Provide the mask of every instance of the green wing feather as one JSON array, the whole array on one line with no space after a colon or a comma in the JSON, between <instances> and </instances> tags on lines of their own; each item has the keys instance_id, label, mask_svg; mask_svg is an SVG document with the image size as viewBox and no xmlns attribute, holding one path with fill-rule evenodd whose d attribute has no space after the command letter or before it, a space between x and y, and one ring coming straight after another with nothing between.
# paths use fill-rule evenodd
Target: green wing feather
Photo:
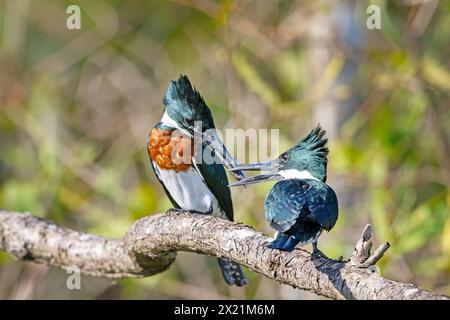
<instances>
[{"instance_id":1,"label":"green wing feather","mask_svg":"<svg viewBox=\"0 0 450 320\"><path fill-rule=\"evenodd\" d=\"M206 184L211 191L217 199L220 206L226 214L228 218L232 221L234 216L233 207L230 189L228 186L228 178L226 174L225 170L222 164L217 163L213 164L206 164L202 163L200 164L196 164Z\"/></svg>"}]
</instances>

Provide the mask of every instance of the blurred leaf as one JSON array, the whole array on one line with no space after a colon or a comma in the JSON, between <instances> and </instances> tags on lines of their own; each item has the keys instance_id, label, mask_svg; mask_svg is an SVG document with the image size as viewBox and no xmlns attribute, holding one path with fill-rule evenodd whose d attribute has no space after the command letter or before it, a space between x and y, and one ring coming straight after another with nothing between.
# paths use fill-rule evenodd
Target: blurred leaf
<instances>
[{"instance_id":1,"label":"blurred leaf","mask_svg":"<svg viewBox=\"0 0 450 320\"><path fill-rule=\"evenodd\" d=\"M157 198L155 193L152 187L148 184L142 184L136 187L128 193L127 205L126 206L133 220L136 220L145 216L152 214L155 210L157 206Z\"/></svg>"},{"instance_id":2,"label":"blurred leaf","mask_svg":"<svg viewBox=\"0 0 450 320\"><path fill-rule=\"evenodd\" d=\"M0 251L0 266L7 263L12 260L11 259L10 256L6 253L2 251Z\"/></svg>"},{"instance_id":3,"label":"blurred leaf","mask_svg":"<svg viewBox=\"0 0 450 320\"><path fill-rule=\"evenodd\" d=\"M88 216L84 217L85 221L89 222L91 226L86 229L88 233L91 233L105 237L119 239L123 237L127 231L129 227L133 222L129 217L127 213L123 211L120 213L112 213L107 211L102 208L96 207L91 207Z\"/></svg>"},{"instance_id":4,"label":"blurred leaf","mask_svg":"<svg viewBox=\"0 0 450 320\"><path fill-rule=\"evenodd\" d=\"M37 216L43 217L45 214L43 207L41 203L40 192L41 191L37 183L30 182L8 181L3 188L1 203L1 207L5 208L9 210L21 211L30 212Z\"/></svg>"},{"instance_id":5,"label":"blurred leaf","mask_svg":"<svg viewBox=\"0 0 450 320\"><path fill-rule=\"evenodd\" d=\"M326 67L323 74L319 80L315 83L313 87L309 90L307 98L312 101L316 101L328 94L336 80L342 71L344 66L345 62L344 56L336 55L331 58Z\"/></svg>"},{"instance_id":6,"label":"blurred leaf","mask_svg":"<svg viewBox=\"0 0 450 320\"><path fill-rule=\"evenodd\" d=\"M243 54L235 53L233 56L233 61L235 69L238 74L250 89L259 95L266 102L268 106L273 107L280 101L280 98L275 90L261 77L256 69L246 59Z\"/></svg>"},{"instance_id":7,"label":"blurred leaf","mask_svg":"<svg viewBox=\"0 0 450 320\"><path fill-rule=\"evenodd\" d=\"M443 206L441 200L445 194L441 194L431 198L426 202L415 209L403 223L396 224L397 239L398 241L395 246L396 253L404 254L420 248L428 242L432 241L432 239L440 235L443 231L443 226L448 215L448 210L444 204Z\"/></svg>"},{"instance_id":8,"label":"blurred leaf","mask_svg":"<svg viewBox=\"0 0 450 320\"><path fill-rule=\"evenodd\" d=\"M297 50L285 50L276 55L275 55L271 61L271 66L274 71L278 81L276 81L280 84L279 89L283 91L285 94L294 99L297 97L302 90L302 79L299 75L302 71L302 61L299 55Z\"/></svg>"},{"instance_id":9,"label":"blurred leaf","mask_svg":"<svg viewBox=\"0 0 450 320\"><path fill-rule=\"evenodd\" d=\"M441 243L444 254L448 256L450 259L450 217L449 217L446 222L443 230Z\"/></svg>"},{"instance_id":10,"label":"blurred leaf","mask_svg":"<svg viewBox=\"0 0 450 320\"><path fill-rule=\"evenodd\" d=\"M435 61L431 59L424 59L422 65L422 72L425 79L430 83L438 87L443 90L450 90L450 73L447 68L439 64Z\"/></svg>"},{"instance_id":11,"label":"blurred leaf","mask_svg":"<svg viewBox=\"0 0 450 320\"><path fill-rule=\"evenodd\" d=\"M77 211L80 207L84 205L89 201L89 197L87 195L83 195L82 193L82 189L78 188L77 187L77 192L75 192L71 189L65 188L67 187L62 186L58 191L59 191L59 195L58 196L61 202L63 203L73 211Z\"/></svg>"},{"instance_id":12,"label":"blurred leaf","mask_svg":"<svg viewBox=\"0 0 450 320\"><path fill-rule=\"evenodd\" d=\"M118 197L121 192L118 186L120 186L120 182L121 174L118 170L118 168L102 168L96 180L96 186L97 192L102 193L106 198L112 199L119 200Z\"/></svg>"}]
</instances>

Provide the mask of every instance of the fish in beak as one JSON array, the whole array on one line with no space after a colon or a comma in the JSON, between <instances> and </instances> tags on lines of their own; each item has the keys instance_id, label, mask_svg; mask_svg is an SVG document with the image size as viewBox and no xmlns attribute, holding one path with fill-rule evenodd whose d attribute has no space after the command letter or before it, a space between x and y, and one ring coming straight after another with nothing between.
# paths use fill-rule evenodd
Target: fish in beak
<instances>
[{"instance_id":1,"label":"fish in beak","mask_svg":"<svg viewBox=\"0 0 450 320\"><path fill-rule=\"evenodd\" d=\"M230 169L231 172L235 171L267 171L267 173L257 175L250 177L245 178L239 181L229 184L230 187L239 186L243 186L256 183L268 181L275 181L282 180L282 176L278 173L279 165L278 161L274 160L264 162L239 166Z\"/></svg>"}]
</instances>

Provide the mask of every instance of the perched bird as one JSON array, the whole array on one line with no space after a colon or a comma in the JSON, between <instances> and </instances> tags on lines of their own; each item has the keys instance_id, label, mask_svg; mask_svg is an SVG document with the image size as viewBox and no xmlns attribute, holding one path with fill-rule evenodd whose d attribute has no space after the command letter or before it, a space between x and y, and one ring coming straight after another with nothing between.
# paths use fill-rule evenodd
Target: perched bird
<instances>
[{"instance_id":1,"label":"perched bird","mask_svg":"<svg viewBox=\"0 0 450 320\"><path fill-rule=\"evenodd\" d=\"M268 171L268 173L254 176L235 182L229 186L237 186L272 180L279 180L270 191L265 201L265 215L269 223L277 232L274 241L267 247L291 252L298 244L302 246L309 243L313 244L313 253L323 255L317 248L317 241L323 230L332 230L338 218L338 203L336 195L332 188L326 184L327 172L327 160L328 150L325 132L319 125L302 140L295 146L280 155L276 160L260 163L244 165L236 167L230 170L259 170Z\"/></svg>"},{"instance_id":2,"label":"perched bird","mask_svg":"<svg viewBox=\"0 0 450 320\"><path fill-rule=\"evenodd\" d=\"M182 75L177 81L171 81L163 100L165 108L164 114L161 120L152 130L149 136L148 151L153 169L157 177L175 208L212 215L224 219L233 220L233 205L227 177L224 167L232 168L238 165L228 152L216 132L211 112L201 95L191 84L188 78ZM244 286L248 281L240 265L220 256L218 259L225 281L230 285ZM232 173L240 179L245 177L241 171L237 170Z\"/></svg>"}]
</instances>

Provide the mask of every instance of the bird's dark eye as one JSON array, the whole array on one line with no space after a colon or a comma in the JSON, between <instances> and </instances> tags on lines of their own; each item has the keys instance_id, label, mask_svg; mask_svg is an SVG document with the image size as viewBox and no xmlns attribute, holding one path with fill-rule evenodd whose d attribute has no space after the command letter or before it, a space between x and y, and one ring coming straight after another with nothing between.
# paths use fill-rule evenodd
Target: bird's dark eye
<instances>
[{"instance_id":1,"label":"bird's dark eye","mask_svg":"<svg viewBox=\"0 0 450 320\"><path fill-rule=\"evenodd\" d=\"M282 153L284 154L280 155L280 159L282 162L286 162L289 158L289 157L288 153Z\"/></svg>"},{"instance_id":2,"label":"bird's dark eye","mask_svg":"<svg viewBox=\"0 0 450 320\"><path fill-rule=\"evenodd\" d=\"M193 118L189 118L191 117L185 119L185 120L188 125L192 125L194 122Z\"/></svg>"}]
</instances>

